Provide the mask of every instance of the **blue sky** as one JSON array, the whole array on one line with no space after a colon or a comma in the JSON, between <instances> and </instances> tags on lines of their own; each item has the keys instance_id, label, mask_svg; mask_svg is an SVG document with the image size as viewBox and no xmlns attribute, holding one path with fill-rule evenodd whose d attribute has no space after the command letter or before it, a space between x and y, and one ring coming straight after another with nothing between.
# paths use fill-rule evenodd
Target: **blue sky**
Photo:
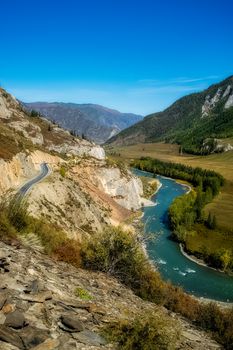
<instances>
[{"instance_id":1,"label":"blue sky","mask_svg":"<svg viewBox=\"0 0 233 350\"><path fill-rule=\"evenodd\" d=\"M139 113L145 115L162 109L181 96L204 88L213 83L233 74L233 27L232 22L233 0L84 0L12 0L1 2L0 17L1 28L0 61L0 84L18 98L27 101L58 101L84 103L97 103L123 111Z\"/></svg>"}]
</instances>

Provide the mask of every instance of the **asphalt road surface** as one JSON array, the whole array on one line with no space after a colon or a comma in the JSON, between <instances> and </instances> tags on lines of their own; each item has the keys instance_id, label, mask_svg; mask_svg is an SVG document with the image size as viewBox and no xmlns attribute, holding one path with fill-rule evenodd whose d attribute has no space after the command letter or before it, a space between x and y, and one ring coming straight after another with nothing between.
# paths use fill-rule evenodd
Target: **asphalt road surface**
<instances>
[{"instance_id":1,"label":"asphalt road surface","mask_svg":"<svg viewBox=\"0 0 233 350\"><path fill-rule=\"evenodd\" d=\"M34 178L30 180L25 184L21 187L17 193L18 196L22 198L23 198L32 187L34 185L39 182L49 174L49 168L47 164L45 163L43 163L39 166L41 166L41 171L39 175L38 175Z\"/></svg>"}]
</instances>

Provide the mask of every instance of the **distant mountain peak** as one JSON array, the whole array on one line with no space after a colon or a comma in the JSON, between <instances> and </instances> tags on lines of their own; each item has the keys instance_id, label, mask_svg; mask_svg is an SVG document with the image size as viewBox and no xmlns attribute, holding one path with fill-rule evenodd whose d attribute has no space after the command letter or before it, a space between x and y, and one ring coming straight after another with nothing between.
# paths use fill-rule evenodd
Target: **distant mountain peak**
<instances>
[{"instance_id":1,"label":"distant mountain peak","mask_svg":"<svg viewBox=\"0 0 233 350\"><path fill-rule=\"evenodd\" d=\"M89 139L100 144L105 142L109 138L115 135L124 129L134 124L143 118L142 116L131 113L122 113L118 111L101 105L88 103L86 104L82 104L58 102L35 102L33 103L24 103L25 107L30 110L35 110L43 115L47 118L56 122L63 127L73 131L79 135L84 135Z\"/></svg>"}]
</instances>

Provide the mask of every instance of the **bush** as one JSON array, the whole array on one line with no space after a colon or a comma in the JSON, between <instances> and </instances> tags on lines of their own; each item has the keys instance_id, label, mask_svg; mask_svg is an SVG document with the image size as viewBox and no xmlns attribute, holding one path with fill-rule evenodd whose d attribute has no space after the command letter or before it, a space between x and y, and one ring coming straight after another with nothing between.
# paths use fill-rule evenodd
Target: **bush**
<instances>
[{"instance_id":1,"label":"bush","mask_svg":"<svg viewBox=\"0 0 233 350\"><path fill-rule=\"evenodd\" d=\"M179 329L175 323L176 322L164 317L163 315L154 313L150 314L143 313L139 315L133 320L121 320L118 324L113 324L107 327L106 332L110 340L118 342L118 348L122 350L152 350L150 349L169 350L176 349L176 345L179 338Z\"/></svg>"},{"instance_id":2,"label":"bush","mask_svg":"<svg viewBox=\"0 0 233 350\"><path fill-rule=\"evenodd\" d=\"M91 239L85 242L82 247L82 259L84 267L94 270L97 270L108 273L118 278L123 283L130 287L139 295L147 299L152 299L156 302L161 303L163 298L163 293L160 287L163 283L158 273L154 269L144 254L137 236L125 231L118 227L109 227L102 232L92 235Z\"/></svg>"},{"instance_id":3,"label":"bush","mask_svg":"<svg viewBox=\"0 0 233 350\"><path fill-rule=\"evenodd\" d=\"M66 170L64 166L61 166L60 171L59 171L61 176L64 178L66 175Z\"/></svg>"},{"instance_id":4,"label":"bush","mask_svg":"<svg viewBox=\"0 0 233 350\"><path fill-rule=\"evenodd\" d=\"M7 212L1 208L0 213L0 239L5 242L16 238L17 234L17 232L15 228L10 221Z\"/></svg>"},{"instance_id":5,"label":"bush","mask_svg":"<svg viewBox=\"0 0 233 350\"><path fill-rule=\"evenodd\" d=\"M77 240L71 239L68 238L66 233L61 229L55 225L44 221L34 219L34 225L33 230L38 236L41 240L42 244L44 247L47 254L51 255L58 260L66 262L71 264L77 267L81 267L81 259L80 246Z\"/></svg>"},{"instance_id":6,"label":"bush","mask_svg":"<svg viewBox=\"0 0 233 350\"><path fill-rule=\"evenodd\" d=\"M7 201L3 201L0 204L0 239L4 241L9 241L17 238L17 233L23 230L28 224L27 206L19 201L17 200L11 199Z\"/></svg>"},{"instance_id":7,"label":"bush","mask_svg":"<svg viewBox=\"0 0 233 350\"><path fill-rule=\"evenodd\" d=\"M68 238L66 233L59 227L51 223L31 217L27 212L27 206L25 202L20 200L16 197L7 202L0 204L0 239L7 242L16 238L20 240L20 235L30 232L34 232L40 239L46 253L53 256L55 258L71 264L77 267L81 266L81 261L80 246L78 241Z\"/></svg>"},{"instance_id":8,"label":"bush","mask_svg":"<svg viewBox=\"0 0 233 350\"><path fill-rule=\"evenodd\" d=\"M93 299L91 295L84 289L77 287L75 290L75 295L83 300L91 300Z\"/></svg>"}]
</instances>

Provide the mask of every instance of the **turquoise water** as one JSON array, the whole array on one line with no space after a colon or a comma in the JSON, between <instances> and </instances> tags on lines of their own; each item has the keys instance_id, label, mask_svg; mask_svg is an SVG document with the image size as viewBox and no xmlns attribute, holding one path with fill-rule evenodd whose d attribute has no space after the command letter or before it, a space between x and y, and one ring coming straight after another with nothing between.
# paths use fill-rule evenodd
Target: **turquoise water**
<instances>
[{"instance_id":1,"label":"turquoise water","mask_svg":"<svg viewBox=\"0 0 233 350\"><path fill-rule=\"evenodd\" d=\"M176 285L182 286L184 290L199 297L203 297L221 301L225 301L233 302L233 277L225 275L225 274L214 270L207 267L201 266L191 261L181 254L178 244L169 239L171 232L168 226L168 209L174 199L187 191L187 187L183 186L171 179L157 176L162 185L161 189L151 198L157 205L153 207L144 207L144 215L142 220L145 224L145 229L147 233L152 233L154 239L150 240L147 245L147 249L149 256L156 264L161 274L165 280L169 280ZM154 176L150 173L141 171L134 169L134 174L150 177Z\"/></svg>"}]
</instances>

